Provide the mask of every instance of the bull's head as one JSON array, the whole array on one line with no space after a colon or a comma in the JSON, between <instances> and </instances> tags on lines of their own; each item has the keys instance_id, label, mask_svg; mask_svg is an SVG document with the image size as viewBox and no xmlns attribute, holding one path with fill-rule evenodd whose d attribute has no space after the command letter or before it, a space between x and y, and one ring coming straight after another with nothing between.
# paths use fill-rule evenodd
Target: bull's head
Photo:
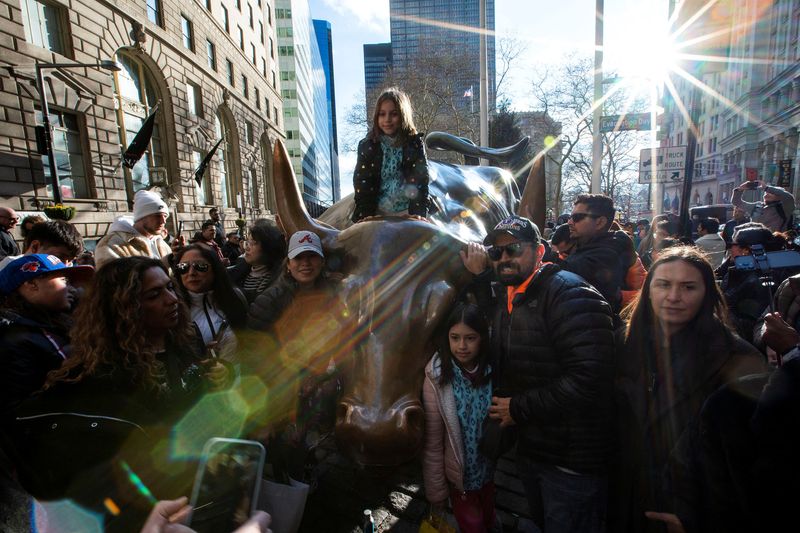
<instances>
[{"instance_id":1,"label":"bull's head","mask_svg":"<svg viewBox=\"0 0 800 533\"><path fill-rule=\"evenodd\" d=\"M326 255L343 275L341 294L349 319L345 336L349 341L345 347L350 364L346 388L337 410L336 435L340 449L362 465L392 465L407 461L416 455L423 443L424 419L420 396L425 364L434 352L433 337L437 327L447 315L459 291L471 279L461 262L458 252L464 243L443 229L427 222L396 217L380 217L339 230L312 220L304 207L291 164L282 143L276 142L274 154L274 181L280 219L288 235L303 229L313 231L320 236Z\"/></svg>"}]
</instances>

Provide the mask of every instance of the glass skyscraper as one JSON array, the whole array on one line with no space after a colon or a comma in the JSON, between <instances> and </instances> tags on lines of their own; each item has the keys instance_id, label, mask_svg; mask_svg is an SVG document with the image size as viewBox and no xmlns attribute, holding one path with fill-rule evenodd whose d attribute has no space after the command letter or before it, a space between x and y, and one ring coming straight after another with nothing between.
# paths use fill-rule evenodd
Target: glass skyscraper
<instances>
[{"instance_id":1,"label":"glass skyscraper","mask_svg":"<svg viewBox=\"0 0 800 533\"><path fill-rule=\"evenodd\" d=\"M331 141L330 149L331 169L331 178L334 202L340 200L340 181L338 161L338 143L336 109L336 102L334 80L333 49L332 44L332 33L330 21L314 19L313 24L326 81L326 95L328 111L329 134Z\"/></svg>"}]
</instances>

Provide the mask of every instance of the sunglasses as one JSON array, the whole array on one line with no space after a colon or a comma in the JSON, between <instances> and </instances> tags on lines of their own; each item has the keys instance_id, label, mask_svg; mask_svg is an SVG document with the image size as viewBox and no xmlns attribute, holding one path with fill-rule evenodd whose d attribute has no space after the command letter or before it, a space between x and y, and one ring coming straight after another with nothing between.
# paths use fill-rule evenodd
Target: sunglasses
<instances>
[{"instance_id":1,"label":"sunglasses","mask_svg":"<svg viewBox=\"0 0 800 533\"><path fill-rule=\"evenodd\" d=\"M524 252L523 246L531 243L526 243L518 242L503 246L492 246L487 249L487 254L492 261L498 261L502 258L504 251L510 258L521 256Z\"/></svg>"},{"instance_id":2,"label":"sunglasses","mask_svg":"<svg viewBox=\"0 0 800 533\"><path fill-rule=\"evenodd\" d=\"M573 213L568 217L576 223L580 223L579 222L587 217L598 218L603 215L598 215L590 213Z\"/></svg>"},{"instance_id":3,"label":"sunglasses","mask_svg":"<svg viewBox=\"0 0 800 533\"><path fill-rule=\"evenodd\" d=\"M189 272L190 268L194 268L198 272L204 273L208 271L210 267L210 263L196 261L189 263L184 262L178 263L175 267L175 269L178 274L183 275Z\"/></svg>"}]
</instances>

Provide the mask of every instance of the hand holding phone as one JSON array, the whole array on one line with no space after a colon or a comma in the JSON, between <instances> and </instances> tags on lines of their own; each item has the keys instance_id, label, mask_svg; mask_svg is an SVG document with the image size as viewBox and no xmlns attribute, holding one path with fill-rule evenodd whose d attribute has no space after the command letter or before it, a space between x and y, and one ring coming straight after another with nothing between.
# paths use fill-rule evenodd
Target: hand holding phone
<instances>
[{"instance_id":1,"label":"hand holding phone","mask_svg":"<svg viewBox=\"0 0 800 533\"><path fill-rule=\"evenodd\" d=\"M264 447L258 442L234 439L212 438L205 444L193 488L191 502L191 511L187 524L198 533L212 533L233 531L247 522L253 514L257 505L265 456Z\"/></svg>"}]
</instances>

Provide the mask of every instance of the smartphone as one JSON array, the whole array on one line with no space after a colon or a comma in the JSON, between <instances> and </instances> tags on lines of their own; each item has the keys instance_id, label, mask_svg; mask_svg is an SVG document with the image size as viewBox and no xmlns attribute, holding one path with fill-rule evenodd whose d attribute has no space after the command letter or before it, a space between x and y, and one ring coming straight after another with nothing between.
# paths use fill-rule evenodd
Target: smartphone
<instances>
[{"instance_id":1,"label":"smartphone","mask_svg":"<svg viewBox=\"0 0 800 533\"><path fill-rule=\"evenodd\" d=\"M256 509L265 458L265 448L259 443L254 441L219 438L213 438L206 441L196 476L190 503L191 511L186 524L198 533L213 533L234 531L247 521Z\"/></svg>"}]
</instances>

